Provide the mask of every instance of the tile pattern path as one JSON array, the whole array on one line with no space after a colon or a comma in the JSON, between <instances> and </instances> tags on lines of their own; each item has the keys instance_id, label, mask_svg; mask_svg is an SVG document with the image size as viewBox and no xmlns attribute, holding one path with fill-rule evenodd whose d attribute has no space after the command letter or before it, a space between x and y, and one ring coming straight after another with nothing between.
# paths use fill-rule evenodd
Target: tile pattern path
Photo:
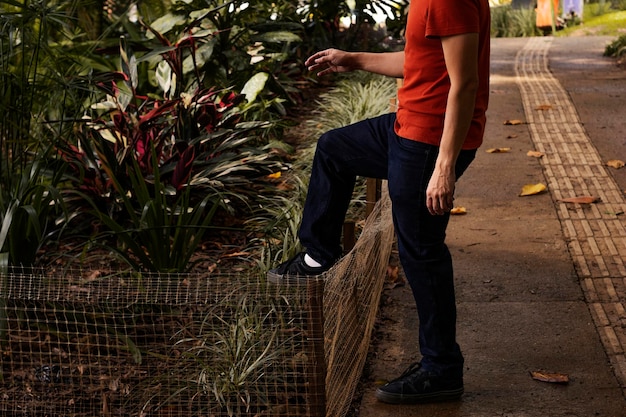
<instances>
[{"instance_id":1,"label":"tile pattern path","mask_svg":"<svg viewBox=\"0 0 626 417\"><path fill-rule=\"evenodd\" d=\"M515 69L519 88L521 92L526 118L535 149L546 154L541 159L549 191L553 199L559 219L587 301L600 336L622 389L626 390L626 278L626 228L624 224L626 217L626 200L585 131L570 97L549 69L549 52L553 39L549 37L531 38L516 56ZM601 200L595 204L580 204L561 202L563 198L594 196Z\"/></svg>"}]
</instances>

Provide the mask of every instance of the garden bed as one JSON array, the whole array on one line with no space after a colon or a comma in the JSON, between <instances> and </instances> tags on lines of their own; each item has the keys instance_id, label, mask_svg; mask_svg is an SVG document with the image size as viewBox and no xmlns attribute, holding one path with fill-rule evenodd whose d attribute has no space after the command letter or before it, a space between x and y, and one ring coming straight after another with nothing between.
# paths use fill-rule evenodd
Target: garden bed
<instances>
[{"instance_id":1,"label":"garden bed","mask_svg":"<svg viewBox=\"0 0 626 417\"><path fill-rule=\"evenodd\" d=\"M313 416L324 407L323 366L319 367L321 337L313 337L322 330L321 302L315 301L323 287L318 286L315 294L310 286L270 287L259 281L244 281L234 276L133 274L103 275L92 278L87 275L46 276L32 271L9 275L6 303L8 331L2 354L2 393L0 397L0 412L35 416L232 416Z\"/></svg>"}]
</instances>

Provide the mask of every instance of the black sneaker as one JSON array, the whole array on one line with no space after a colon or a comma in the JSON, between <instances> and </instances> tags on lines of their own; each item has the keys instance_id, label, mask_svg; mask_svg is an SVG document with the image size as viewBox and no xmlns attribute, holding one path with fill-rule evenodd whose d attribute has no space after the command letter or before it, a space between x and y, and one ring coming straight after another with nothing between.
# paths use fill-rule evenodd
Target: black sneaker
<instances>
[{"instance_id":1,"label":"black sneaker","mask_svg":"<svg viewBox=\"0 0 626 417\"><path fill-rule=\"evenodd\" d=\"M456 378L452 379L441 376L435 375L431 372L424 370L419 363L412 365L398 378L377 389L376 394L376 398L383 402L393 404L411 404L431 402L452 401L460 399L464 391L462 378Z\"/></svg>"},{"instance_id":2,"label":"black sneaker","mask_svg":"<svg viewBox=\"0 0 626 417\"><path fill-rule=\"evenodd\" d=\"M319 277L330 268L328 267L312 267L307 265L304 259L305 253L304 251L291 259L270 270L267 274L268 281L275 284L279 284L291 282L302 282L307 279L315 278Z\"/></svg>"}]
</instances>

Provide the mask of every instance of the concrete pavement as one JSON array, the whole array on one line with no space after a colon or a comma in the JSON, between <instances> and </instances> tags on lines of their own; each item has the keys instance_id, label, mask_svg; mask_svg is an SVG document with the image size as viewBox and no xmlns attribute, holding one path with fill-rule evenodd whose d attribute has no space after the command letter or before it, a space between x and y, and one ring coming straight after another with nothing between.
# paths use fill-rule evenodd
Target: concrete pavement
<instances>
[{"instance_id":1,"label":"concrete pavement","mask_svg":"<svg viewBox=\"0 0 626 417\"><path fill-rule=\"evenodd\" d=\"M467 215L452 217L448 242L455 261L459 320L459 341L466 357L465 394L461 402L412 406L395 406L378 403L373 396L377 383L395 377L412 362L419 360L416 331L417 317L408 286L386 289L380 319L365 379L358 417L415 416L505 416L509 417L570 416L626 417L626 361L623 353L626 348L626 266L626 206L622 190L626 189L626 169L617 171L604 166L607 159L626 159L626 71L615 68L612 61L601 56L605 45L613 39L605 37L564 38L493 39L491 101L485 142L472 166L458 184L456 204L467 208ZM571 381L565 385L535 381L530 375L533 370L567 374ZM547 184L547 193L519 198L522 186L533 183ZM594 204L566 203L558 200L584 195L596 196L602 200ZM526 156L529 149L544 152L543 158ZM511 148L508 152L486 153L489 148ZM504 124L517 119L522 124Z\"/></svg>"}]
</instances>

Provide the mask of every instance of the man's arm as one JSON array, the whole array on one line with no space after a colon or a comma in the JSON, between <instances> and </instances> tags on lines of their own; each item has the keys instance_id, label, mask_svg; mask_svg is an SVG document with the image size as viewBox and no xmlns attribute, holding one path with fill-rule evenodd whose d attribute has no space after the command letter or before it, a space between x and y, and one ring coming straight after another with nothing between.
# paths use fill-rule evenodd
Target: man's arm
<instances>
[{"instance_id":1,"label":"man's arm","mask_svg":"<svg viewBox=\"0 0 626 417\"><path fill-rule=\"evenodd\" d=\"M396 52L373 53L367 52L347 52L336 49L328 49L316 53L307 59L305 64L310 71L317 71L317 75L321 76L333 73L347 72L357 70L361 70L397 78L403 78L404 51Z\"/></svg>"},{"instance_id":2,"label":"man's arm","mask_svg":"<svg viewBox=\"0 0 626 417\"><path fill-rule=\"evenodd\" d=\"M448 97L442 137L439 152L434 171L427 189L427 206L431 214L441 214L453 208L453 198L456 179L455 172L455 165L473 118L476 96L479 82L478 69L478 53L479 37L477 33L470 33L441 38L445 61L451 84Z\"/></svg>"}]
</instances>

